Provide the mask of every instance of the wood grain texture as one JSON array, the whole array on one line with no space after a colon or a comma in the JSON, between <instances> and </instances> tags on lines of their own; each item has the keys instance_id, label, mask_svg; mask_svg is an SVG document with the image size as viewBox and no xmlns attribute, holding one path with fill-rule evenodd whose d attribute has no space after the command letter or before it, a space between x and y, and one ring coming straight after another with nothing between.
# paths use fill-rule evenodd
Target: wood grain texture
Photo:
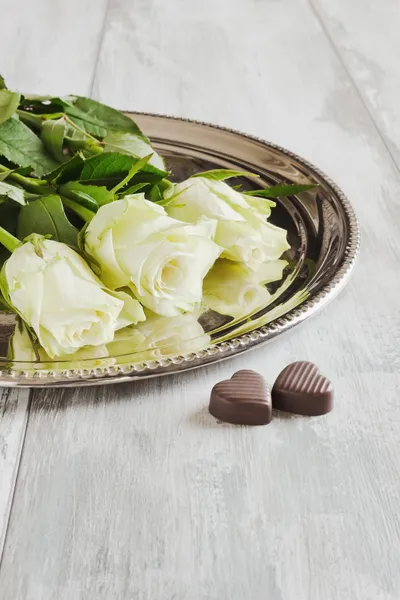
<instances>
[{"instance_id":1,"label":"wood grain texture","mask_svg":"<svg viewBox=\"0 0 400 600\"><path fill-rule=\"evenodd\" d=\"M10 88L18 88L26 92L61 95L72 92L90 94L98 56L107 4L107 0L87 0L83 3L76 0L65 2L58 0L36 0L35 2L2 0L0 4L0 40L1 72ZM8 517L26 424L29 394L29 390L2 390L0 402L0 558L7 525Z\"/></svg>"},{"instance_id":2,"label":"wood grain texture","mask_svg":"<svg viewBox=\"0 0 400 600\"><path fill-rule=\"evenodd\" d=\"M400 53L400 3L396 0L385 0L378 2L371 0L337 0L333 2L329 0L311 0L315 10L353 79L364 102L385 141L388 149L400 170L400 118L399 101L400 79L399 59Z\"/></svg>"},{"instance_id":3,"label":"wood grain texture","mask_svg":"<svg viewBox=\"0 0 400 600\"><path fill-rule=\"evenodd\" d=\"M347 290L323 312L299 328L245 356L200 371L136 384L81 390L35 392L0 574L0 587L5 600L217 600L398 600L400 594L398 445L400 433L398 390L400 385L399 235L400 176L365 106L309 4L303 0L227 0L213 1L111 0L93 91L98 98L122 108L162 112L214 121L278 142L314 161L343 187L358 211L363 239L360 261ZM276 415L270 426L252 429L218 424L206 411L211 387L240 368L258 369L271 383L285 364L299 359L315 361L334 384L337 405L331 414L313 419Z\"/></svg>"},{"instance_id":4,"label":"wood grain texture","mask_svg":"<svg viewBox=\"0 0 400 600\"><path fill-rule=\"evenodd\" d=\"M26 93L64 95L73 93L86 95L90 93L102 37L107 5L107 0L42 0L28 1L1 0L1 33L0 42L2 74L10 88L19 89Z\"/></svg>"},{"instance_id":5,"label":"wood grain texture","mask_svg":"<svg viewBox=\"0 0 400 600\"><path fill-rule=\"evenodd\" d=\"M20 457L26 426L28 410L29 396L29 390L18 390L2 389L0 392L0 559L2 553L4 540L11 506Z\"/></svg>"}]
</instances>

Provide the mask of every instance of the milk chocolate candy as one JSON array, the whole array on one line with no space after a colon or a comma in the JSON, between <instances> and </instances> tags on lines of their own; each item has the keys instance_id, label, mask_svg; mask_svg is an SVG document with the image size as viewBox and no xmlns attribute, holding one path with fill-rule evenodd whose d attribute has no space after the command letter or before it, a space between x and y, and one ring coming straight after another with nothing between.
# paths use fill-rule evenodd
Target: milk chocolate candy
<instances>
[{"instance_id":1,"label":"milk chocolate candy","mask_svg":"<svg viewBox=\"0 0 400 600\"><path fill-rule=\"evenodd\" d=\"M272 400L273 408L297 414L311 416L317 416L325 414L331 411L333 407L333 388L331 382L319 372L318 368L314 363L302 361L290 364L279 375L272 389Z\"/></svg>"},{"instance_id":2,"label":"milk chocolate candy","mask_svg":"<svg viewBox=\"0 0 400 600\"><path fill-rule=\"evenodd\" d=\"M256 372L251 370L240 370L234 374L230 380L225 380L215 385L211 393L209 408L210 413L217 419L233 424L248 425L265 425L271 422L272 415L271 392L266 382L262 376Z\"/></svg>"}]
</instances>

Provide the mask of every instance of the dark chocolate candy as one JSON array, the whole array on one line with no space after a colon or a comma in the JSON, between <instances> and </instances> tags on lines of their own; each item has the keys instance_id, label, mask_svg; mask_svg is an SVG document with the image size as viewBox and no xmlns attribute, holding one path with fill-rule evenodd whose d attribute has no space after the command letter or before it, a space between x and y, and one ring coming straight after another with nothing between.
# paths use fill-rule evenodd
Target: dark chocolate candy
<instances>
[{"instance_id":1,"label":"dark chocolate candy","mask_svg":"<svg viewBox=\"0 0 400 600\"><path fill-rule=\"evenodd\" d=\"M240 370L234 374L230 380L225 380L215 385L211 393L209 408L210 413L219 420L235 424L248 425L264 425L270 423L272 415L271 392L264 378L257 372L250 370Z\"/></svg>"},{"instance_id":2,"label":"dark chocolate candy","mask_svg":"<svg viewBox=\"0 0 400 600\"><path fill-rule=\"evenodd\" d=\"M333 388L331 382L319 372L318 368L315 364L304 361L291 363L279 375L272 389L272 400L273 408L292 413L310 416L316 416L325 414L331 411L333 407Z\"/></svg>"}]
</instances>

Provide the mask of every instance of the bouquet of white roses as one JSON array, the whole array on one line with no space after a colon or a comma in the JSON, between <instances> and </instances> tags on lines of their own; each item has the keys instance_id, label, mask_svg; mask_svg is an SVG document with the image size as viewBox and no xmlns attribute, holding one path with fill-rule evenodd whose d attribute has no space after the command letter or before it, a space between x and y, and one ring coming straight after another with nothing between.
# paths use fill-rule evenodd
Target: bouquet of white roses
<instances>
[{"instance_id":1,"label":"bouquet of white roses","mask_svg":"<svg viewBox=\"0 0 400 600\"><path fill-rule=\"evenodd\" d=\"M146 345L154 350L168 341L177 353L194 334L204 347L210 341L196 321L201 306L237 319L268 303L269 294L264 283L279 279L286 264L280 257L289 248L285 230L268 223L274 197L300 192L310 186L280 186L247 192L235 189L226 182L229 178L253 174L222 170L210 171L194 175L182 182L174 182L162 158L133 120L116 110L84 97L25 97L7 89L0 76L0 241L2 245L0 287L4 309L15 312L20 320L10 349L13 359L52 361L74 356L106 356L110 351L122 353L121 344L128 340L130 351L144 354Z\"/></svg>"}]
</instances>

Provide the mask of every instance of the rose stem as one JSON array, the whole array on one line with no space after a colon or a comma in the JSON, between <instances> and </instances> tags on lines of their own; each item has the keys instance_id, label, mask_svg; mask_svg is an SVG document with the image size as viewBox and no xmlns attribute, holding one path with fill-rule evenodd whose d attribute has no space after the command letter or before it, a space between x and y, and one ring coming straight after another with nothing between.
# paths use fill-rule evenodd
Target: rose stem
<instances>
[{"instance_id":1,"label":"rose stem","mask_svg":"<svg viewBox=\"0 0 400 600\"><path fill-rule=\"evenodd\" d=\"M6 230L2 227L0 225L0 243L4 246L11 252L13 252L20 244L21 246L21 241Z\"/></svg>"},{"instance_id":2,"label":"rose stem","mask_svg":"<svg viewBox=\"0 0 400 600\"><path fill-rule=\"evenodd\" d=\"M67 208L76 214L80 217L86 222L91 221L95 215L95 213L87 208L82 206L76 202L64 196L60 196L63 203Z\"/></svg>"}]
</instances>

